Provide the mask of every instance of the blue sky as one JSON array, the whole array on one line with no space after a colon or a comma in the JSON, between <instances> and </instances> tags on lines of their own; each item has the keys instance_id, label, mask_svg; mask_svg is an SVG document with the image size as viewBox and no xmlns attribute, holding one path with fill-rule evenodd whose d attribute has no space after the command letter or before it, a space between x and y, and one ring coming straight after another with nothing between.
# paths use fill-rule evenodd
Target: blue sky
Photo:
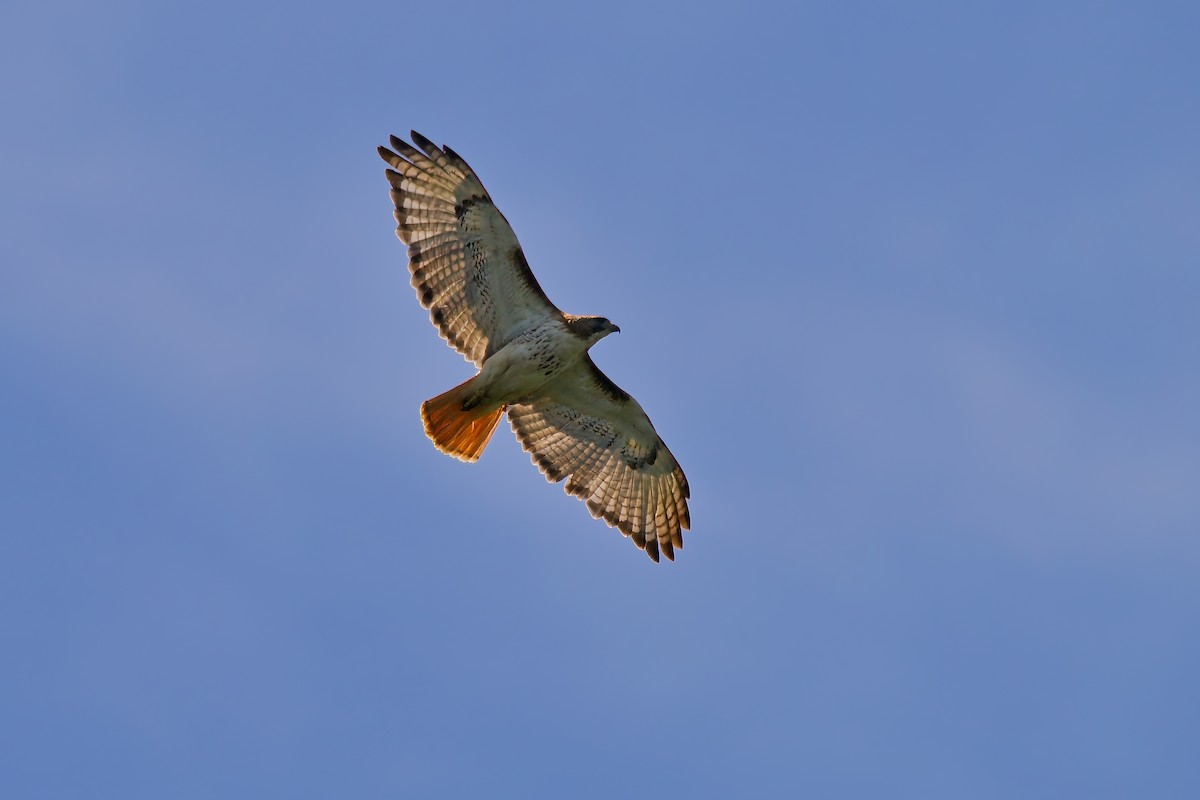
<instances>
[{"instance_id":1,"label":"blue sky","mask_svg":"<svg viewBox=\"0 0 1200 800\"><path fill-rule=\"evenodd\" d=\"M0 661L0 777L13 797L922 797L1195 797L1200 790L1200 588L1200 224L1199 11L1186 3L491 4L13 3L0 12L0 180L0 453L4 656ZM676 563L657 566L539 475L504 427L476 466L437 454L420 429L419 403L468 377L470 368L439 340L411 292L375 146L413 127L469 159L516 230L542 286L563 310L607 315L624 329L595 348L596 362L644 405L690 476L694 527Z\"/></svg>"}]
</instances>

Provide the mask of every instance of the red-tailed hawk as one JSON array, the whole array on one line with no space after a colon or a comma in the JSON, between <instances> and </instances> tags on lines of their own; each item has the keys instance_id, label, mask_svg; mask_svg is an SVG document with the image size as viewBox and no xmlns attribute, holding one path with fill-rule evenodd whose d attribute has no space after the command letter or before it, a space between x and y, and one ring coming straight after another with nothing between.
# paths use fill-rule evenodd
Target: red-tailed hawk
<instances>
[{"instance_id":1,"label":"red-tailed hawk","mask_svg":"<svg viewBox=\"0 0 1200 800\"><path fill-rule=\"evenodd\" d=\"M466 461L478 460L505 410L519 442L551 483L566 479L566 491L584 500L591 514L618 528L657 562L660 552L672 561L690 521L687 500L690 494L686 476L638 403L600 371L588 354L589 347L619 328L605 318L564 314L547 298L530 269L515 234L467 163L448 147L439 148L413 130L414 145L391 136L392 150L380 146L379 154L393 168L387 170L399 238L407 245L412 284L442 337L481 370L475 377L421 405L426 434L441 451Z\"/></svg>"}]
</instances>

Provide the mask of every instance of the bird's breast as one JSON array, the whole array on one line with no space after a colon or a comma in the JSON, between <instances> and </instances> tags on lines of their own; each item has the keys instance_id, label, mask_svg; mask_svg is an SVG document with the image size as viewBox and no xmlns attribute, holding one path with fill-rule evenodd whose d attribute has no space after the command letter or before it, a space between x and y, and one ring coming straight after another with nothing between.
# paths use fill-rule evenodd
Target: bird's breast
<instances>
[{"instance_id":1,"label":"bird's breast","mask_svg":"<svg viewBox=\"0 0 1200 800\"><path fill-rule=\"evenodd\" d=\"M578 361L586 351L585 343L559 326L543 325L522 333L490 357L484 364L480 377L489 399L498 404L506 404L531 395L565 369Z\"/></svg>"}]
</instances>

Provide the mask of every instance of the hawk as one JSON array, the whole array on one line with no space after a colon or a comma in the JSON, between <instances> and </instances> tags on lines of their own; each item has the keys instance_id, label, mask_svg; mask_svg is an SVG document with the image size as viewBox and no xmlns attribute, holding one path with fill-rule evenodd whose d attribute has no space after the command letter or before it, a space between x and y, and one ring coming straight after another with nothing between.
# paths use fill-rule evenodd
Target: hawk
<instances>
[{"instance_id":1,"label":"hawk","mask_svg":"<svg viewBox=\"0 0 1200 800\"><path fill-rule=\"evenodd\" d=\"M473 378L421 405L425 432L439 450L464 461L477 461L505 412L519 441L549 482L566 480L565 491L584 500L591 514L617 528L656 561L682 547L682 530L690 528L688 479L639 404L596 367L588 352L597 341L621 329L604 317L565 314L550 301L537 282L513 230L469 165L449 147L440 148L413 130L411 144L393 136L390 149L379 146L394 202L398 236L407 246L412 285L443 339L480 370Z\"/></svg>"}]
</instances>

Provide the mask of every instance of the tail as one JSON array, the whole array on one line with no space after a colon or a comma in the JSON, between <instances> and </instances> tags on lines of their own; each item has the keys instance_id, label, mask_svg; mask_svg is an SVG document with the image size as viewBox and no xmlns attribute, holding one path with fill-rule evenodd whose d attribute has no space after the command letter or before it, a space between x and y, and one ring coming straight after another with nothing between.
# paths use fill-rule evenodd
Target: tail
<instances>
[{"instance_id":1,"label":"tail","mask_svg":"<svg viewBox=\"0 0 1200 800\"><path fill-rule=\"evenodd\" d=\"M425 432L439 450L464 461L474 462L480 457L492 435L504 411L503 407L489 410L483 407L464 410L463 405L474 390L474 378L422 404L421 411Z\"/></svg>"}]
</instances>

